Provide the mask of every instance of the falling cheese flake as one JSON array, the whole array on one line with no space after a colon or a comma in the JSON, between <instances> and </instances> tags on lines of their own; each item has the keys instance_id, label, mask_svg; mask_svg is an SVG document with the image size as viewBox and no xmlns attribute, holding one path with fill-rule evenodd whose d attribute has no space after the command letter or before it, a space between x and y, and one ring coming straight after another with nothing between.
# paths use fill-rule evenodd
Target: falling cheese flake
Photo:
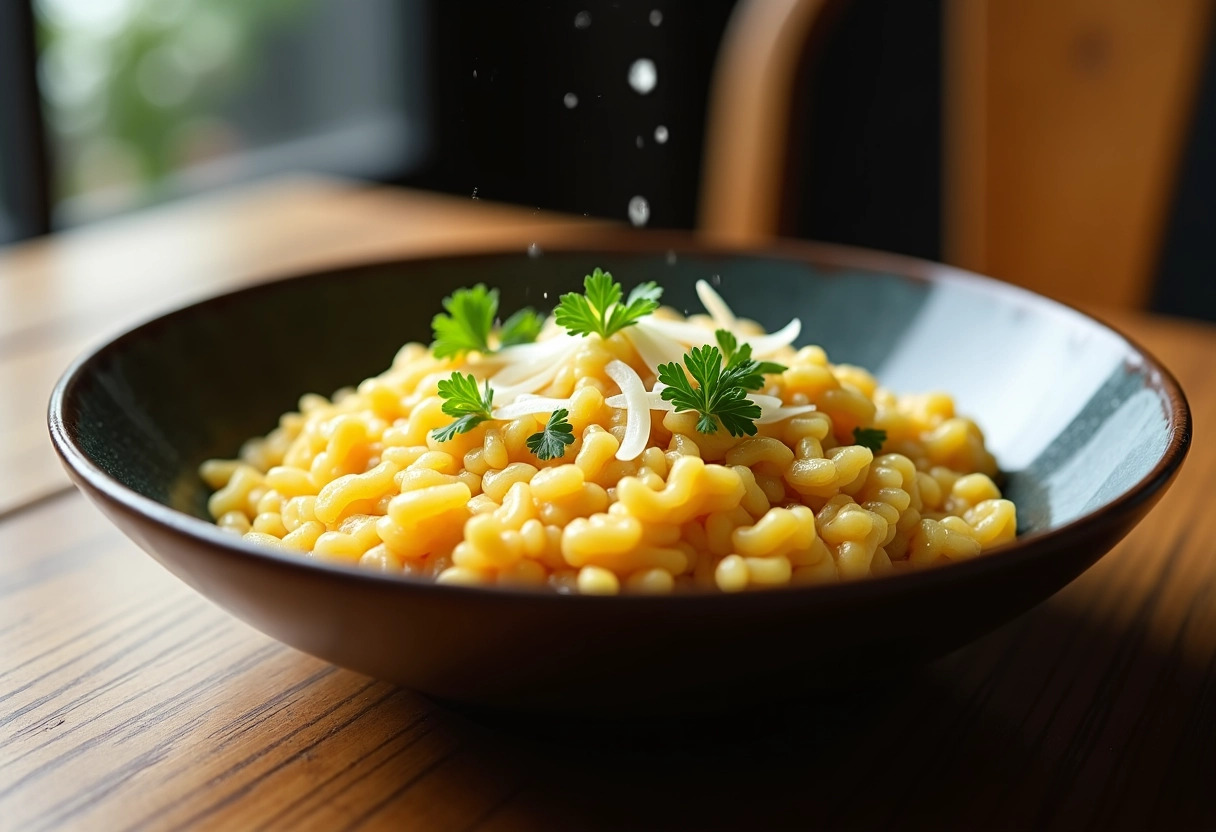
<instances>
[{"instance_id":1,"label":"falling cheese flake","mask_svg":"<svg viewBox=\"0 0 1216 832\"><path fill-rule=\"evenodd\" d=\"M633 62L628 71L628 84L639 94L646 95L653 91L657 83L657 70L653 61L647 58L639 58Z\"/></svg>"},{"instance_id":2,"label":"falling cheese flake","mask_svg":"<svg viewBox=\"0 0 1216 832\"><path fill-rule=\"evenodd\" d=\"M628 207L628 215L631 223L636 227L640 227L646 225L650 216L650 207L648 201L643 196L634 196L630 201Z\"/></svg>"}]
</instances>

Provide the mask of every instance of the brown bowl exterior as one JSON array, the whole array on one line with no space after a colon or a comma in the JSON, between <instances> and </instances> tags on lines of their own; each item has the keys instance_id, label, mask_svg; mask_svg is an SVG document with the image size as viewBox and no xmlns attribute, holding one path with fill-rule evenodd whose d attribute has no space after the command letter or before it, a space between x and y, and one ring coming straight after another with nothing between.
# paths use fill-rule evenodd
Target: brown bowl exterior
<instances>
[{"instance_id":1,"label":"brown bowl exterior","mask_svg":"<svg viewBox=\"0 0 1216 832\"><path fill-rule=\"evenodd\" d=\"M503 710L544 711L592 716L706 712L788 701L803 695L884 680L960 647L1045 600L1104 555L1144 516L1156 499L1147 500L1077 534L1054 536L1029 550L1012 547L994 557L911 575L818 588L676 598L551 596L436 586L259 557L235 547L225 547L112 499L81 476L74 479L114 523L172 573L255 628L298 649L340 665L445 700Z\"/></svg>"}]
</instances>

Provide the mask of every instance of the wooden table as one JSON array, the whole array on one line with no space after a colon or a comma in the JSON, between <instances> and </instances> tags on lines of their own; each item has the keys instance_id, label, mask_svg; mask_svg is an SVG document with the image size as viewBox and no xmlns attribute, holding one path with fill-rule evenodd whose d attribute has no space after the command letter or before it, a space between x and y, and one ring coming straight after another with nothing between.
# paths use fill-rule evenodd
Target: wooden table
<instances>
[{"instance_id":1,"label":"wooden table","mask_svg":"<svg viewBox=\"0 0 1216 832\"><path fill-rule=\"evenodd\" d=\"M1144 524L1087 574L1036 610L890 689L814 703L804 715L757 714L699 724L655 723L613 727L489 723L439 709L421 697L297 653L239 623L170 576L101 518L66 482L45 436L43 411L51 383L75 353L120 327L173 304L264 275L353 258L431 249L525 243L575 222L469 201L316 180L292 180L214 196L0 251L0 829L253 828L581 829L586 828L942 827L957 828L1216 828L1216 513L1210 508L1216 448L1207 438L1216 418L1216 327L1133 314L1107 315L1171 366L1191 398L1198 437L1178 482Z\"/></svg>"}]
</instances>

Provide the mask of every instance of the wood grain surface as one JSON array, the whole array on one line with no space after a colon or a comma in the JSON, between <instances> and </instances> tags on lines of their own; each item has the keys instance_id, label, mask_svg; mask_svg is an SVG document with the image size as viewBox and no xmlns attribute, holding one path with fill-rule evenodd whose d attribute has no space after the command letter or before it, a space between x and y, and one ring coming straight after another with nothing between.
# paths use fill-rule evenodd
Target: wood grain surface
<instances>
[{"instance_id":1,"label":"wood grain surface","mask_svg":"<svg viewBox=\"0 0 1216 832\"><path fill-rule=\"evenodd\" d=\"M539 219L505 210L450 204L436 197L297 182L224 197L17 249L0 256L0 425L0 466L8 508L0 523L0 829L453 829L723 828L1202 829L1216 826L1216 581L1216 515L1206 505L1216 473L1216 446L1206 440L1216 419L1216 328L1130 313L1108 316L1162 359L1177 374L1194 407L1196 440L1177 483L1144 523L1095 567L1049 601L1000 630L884 689L808 701L798 708L693 722L662 721L615 725L496 718L445 710L414 694L302 655L246 627L187 588L138 550L56 474L34 475L49 453L42 436L35 442L14 399L35 399L40 421L47 386L78 345L169 302L278 270L422 245L465 245L481 219L508 235ZM109 257L144 265L118 277L109 300L85 291L89 274ZM227 263L221 271L174 264L175 257ZM327 235L325 217L340 216L353 236ZM206 235L193 226L209 215L214 224ZM411 221L432 228L411 238ZM183 268L199 283L179 283Z\"/></svg>"}]
</instances>

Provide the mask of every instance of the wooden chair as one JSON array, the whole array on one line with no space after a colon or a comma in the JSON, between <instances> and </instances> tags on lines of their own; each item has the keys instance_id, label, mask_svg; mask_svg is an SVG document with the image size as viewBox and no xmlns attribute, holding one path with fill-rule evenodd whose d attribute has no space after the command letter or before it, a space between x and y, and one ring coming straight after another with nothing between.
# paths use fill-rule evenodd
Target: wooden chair
<instances>
[{"instance_id":1,"label":"wooden chair","mask_svg":"<svg viewBox=\"0 0 1216 832\"><path fill-rule=\"evenodd\" d=\"M718 241L744 245L770 240L778 234L795 79L808 43L814 43L814 35L823 35L830 19L830 0L739 0L724 35L712 81L705 144L699 218L699 230Z\"/></svg>"},{"instance_id":2,"label":"wooden chair","mask_svg":"<svg viewBox=\"0 0 1216 832\"><path fill-rule=\"evenodd\" d=\"M1076 303L1136 307L1148 301L1216 2L1206 0L944 0L944 249L946 261ZM825 34L831 3L826 0L740 0L724 38L711 94L699 223L704 235L730 243L753 244L776 236L780 227L785 162L795 76L809 44Z\"/></svg>"}]
</instances>

